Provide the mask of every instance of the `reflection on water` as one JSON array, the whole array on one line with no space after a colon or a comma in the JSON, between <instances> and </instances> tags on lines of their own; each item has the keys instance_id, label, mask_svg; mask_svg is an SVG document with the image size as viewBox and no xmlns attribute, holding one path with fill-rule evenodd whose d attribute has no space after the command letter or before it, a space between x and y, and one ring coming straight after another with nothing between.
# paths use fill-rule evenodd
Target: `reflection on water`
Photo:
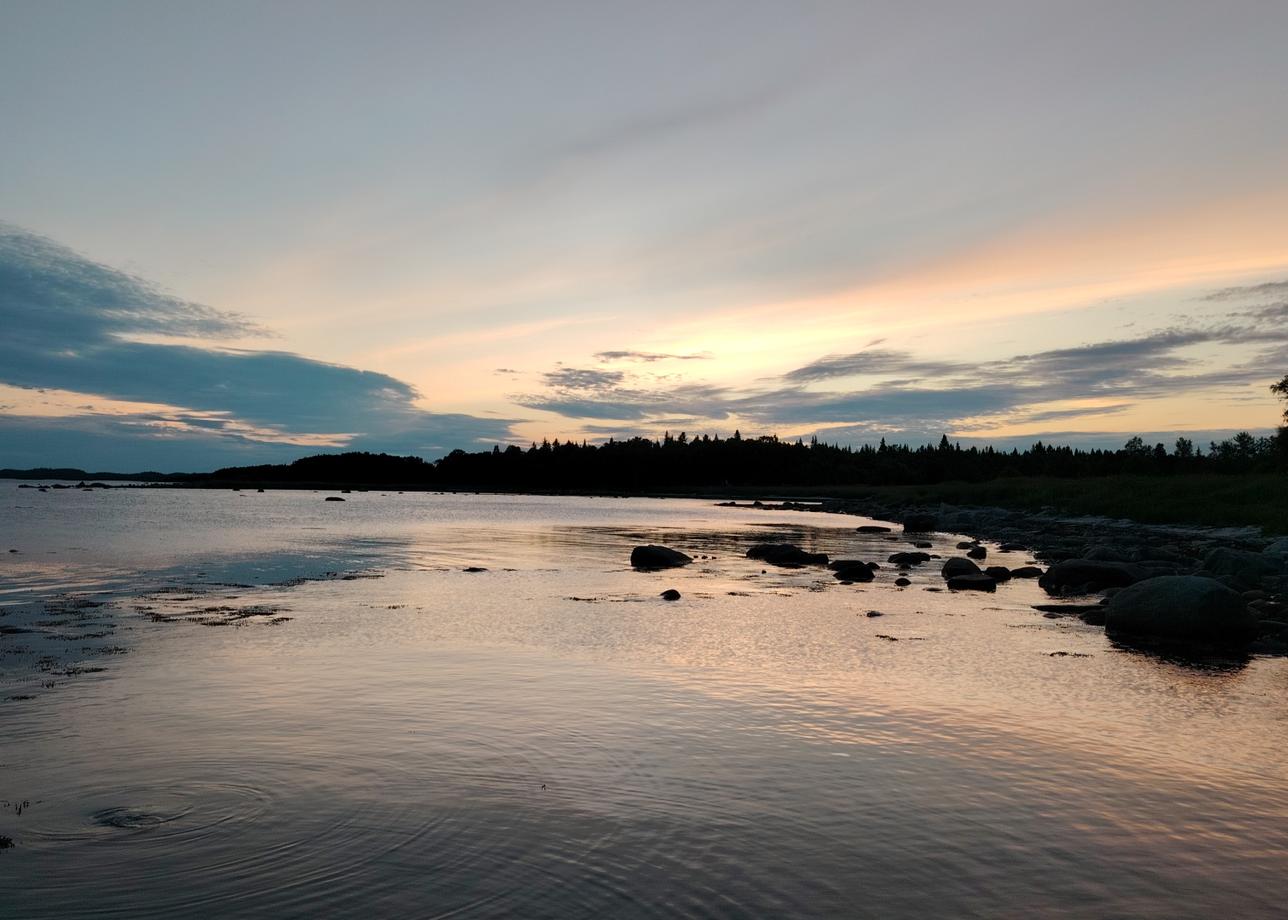
<instances>
[{"instance_id":1,"label":"reflection on water","mask_svg":"<svg viewBox=\"0 0 1288 920\"><path fill-rule=\"evenodd\" d=\"M1013 582L992 595L950 595L928 567L899 590L885 556L903 547L884 534L855 534L856 519L730 509L683 501L359 494L326 506L314 493L127 492L27 494L2 492L5 537L21 551L0 562L6 624L30 630L0 635L0 831L16 844L0 853L0 916L723 916L1273 916L1282 908L1288 859L1283 659L1201 669L1109 645L1099 629L1033 612L1037 586ZM745 547L775 534L817 551L883 562L873 584L842 586L827 571L775 569L744 558ZM700 558L685 570L637 574L625 562L637 542L666 542ZM677 604L656 597L667 586L683 593ZM957 538L942 537L933 552L949 554ZM1027 558L992 552L1005 565Z\"/></svg>"}]
</instances>

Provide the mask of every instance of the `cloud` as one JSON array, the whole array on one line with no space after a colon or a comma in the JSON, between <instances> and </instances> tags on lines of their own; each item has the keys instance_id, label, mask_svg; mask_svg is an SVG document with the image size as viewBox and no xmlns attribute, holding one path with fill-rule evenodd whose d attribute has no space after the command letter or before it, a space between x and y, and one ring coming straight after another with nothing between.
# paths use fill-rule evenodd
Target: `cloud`
<instances>
[{"instance_id":1,"label":"cloud","mask_svg":"<svg viewBox=\"0 0 1288 920\"><path fill-rule=\"evenodd\" d=\"M1288 295L1288 280L1259 283L1252 285L1223 288L1205 295L1202 299L1209 302L1221 302L1233 300L1242 300L1270 296L1279 296Z\"/></svg>"},{"instance_id":2,"label":"cloud","mask_svg":"<svg viewBox=\"0 0 1288 920\"><path fill-rule=\"evenodd\" d=\"M562 368L543 374L543 379L547 385L564 391L587 390L599 391L611 388L619 384L624 376L623 372L594 369Z\"/></svg>"},{"instance_id":3,"label":"cloud","mask_svg":"<svg viewBox=\"0 0 1288 920\"><path fill-rule=\"evenodd\" d=\"M0 382L23 388L56 388L110 399L175 407L170 418L117 417L110 432L85 420L59 422L116 441L133 433L144 466L150 450L160 450L175 426L211 441L238 438L257 443L319 443L439 455L451 449L511 439L513 420L427 412L414 405L420 395L411 385L387 375L324 362L281 351L257 351L173 342L136 341L138 335L229 340L261 331L245 318L166 295L144 281L89 260L49 240L6 226L0 234L0 322L7 331L0 343ZM24 416L36 432L49 428Z\"/></svg>"},{"instance_id":4,"label":"cloud","mask_svg":"<svg viewBox=\"0 0 1288 920\"><path fill-rule=\"evenodd\" d=\"M1234 394L1273 375L1266 370L1288 362L1288 327L1262 315L1278 306L1180 322L1175 326L1133 336L982 361L927 359L873 342L861 352L828 355L752 386L726 387L690 382L673 385L667 378L614 371L561 370L544 376L551 392L516 397L518 404L576 419L629 423L638 431L656 431L678 417L688 420L687 429L731 419L775 432L797 432L806 427L884 435L996 429L1000 424L1029 424L1125 413L1139 401L1192 393L1221 391ZM622 435L625 428L605 424L587 431ZM1263 284L1252 289L1262 292L1274 289ZM867 385L836 386L851 381Z\"/></svg>"},{"instance_id":5,"label":"cloud","mask_svg":"<svg viewBox=\"0 0 1288 920\"><path fill-rule=\"evenodd\" d=\"M593 356L600 362L626 361L643 362L653 362L665 360L680 360L684 361L701 360L710 360L713 356L709 353L677 354L625 350L599 352Z\"/></svg>"},{"instance_id":6,"label":"cloud","mask_svg":"<svg viewBox=\"0 0 1288 920\"><path fill-rule=\"evenodd\" d=\"M951 375L969 369L969 365L952 362L929 362L916 359L907 352L888 349L870 349L858 353L829 355L787 373L783 378L794 383L806 383L834 378L858 376L877 376L891 374L900 374L916 378Z\"/></svg>"}]
</instances>

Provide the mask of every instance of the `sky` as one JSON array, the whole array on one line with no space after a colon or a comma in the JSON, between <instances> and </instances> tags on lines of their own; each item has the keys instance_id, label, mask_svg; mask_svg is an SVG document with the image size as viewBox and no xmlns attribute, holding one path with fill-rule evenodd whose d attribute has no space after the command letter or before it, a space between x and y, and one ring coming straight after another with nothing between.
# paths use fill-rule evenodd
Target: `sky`
<instances>
[{"instance_id":1,"label":"sky","mask_svg":"<svg viewBox=\"0 0 1288 920\"><path fill-rule=\"evenodd\" d=\"M655 2L87 2L3 0L0 23L0 465L196 471L352 448L434 456L510 443L679 433L809 436L836 443L939 440L1024 446L1038 439L1096 447L1271 430L1282 411L1267 387L1288 371L1288 4L1281 2Z\"/></svg>"}]
</instances>

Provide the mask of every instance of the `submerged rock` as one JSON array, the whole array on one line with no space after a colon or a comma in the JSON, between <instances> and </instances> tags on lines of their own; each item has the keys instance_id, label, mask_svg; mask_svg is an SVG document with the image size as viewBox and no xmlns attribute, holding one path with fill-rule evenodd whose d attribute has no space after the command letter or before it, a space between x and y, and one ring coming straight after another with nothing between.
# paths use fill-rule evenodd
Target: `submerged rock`
<instances>
[{"instance_id":1,"label":"submerged rock","mask_svg":"<svg viewBox=\"0 0 1288 920\"><path fill-rule=\"evenodd\" d=\"M685 566L693 561L691 557L683 553L665 546L649 544L635 547L632 551L630 559L631 565L638 569L660 569Z\"/></svg>"},{"instance_id":2,"label":"submerged rock","mask_svg":"<svg viewBox=\"0 0 1288 920\"><path fill-rule=\"evenodd\" d=\"M777 565L826 565L828 561L828 555L820 553L810 553L793 544L787 543L763 543L753 545L746 553L747 558L760 560Z\"/></svg>"},{"instance_id":3,"label":"submerged rock","mask_svg":"<svg viewBox=\"0 0 1288 920\"><path fill-rule=\"evenodd\" d=\"M887 561L898 566L908 567L915 566L930 561L931 557L928 553L916 551L917 552L898 552L890 555Z\"/></svg>"},{"instance_id":4,"label":"submerged rock","mask_svg":"<svg viewBox=\"0 0 1288 920\"><path fill-rule=\"evenodd\" d=\"M1249 610L1239 594L1215 579L1200 576L1178 575L1152 578L1126 587L1111 599L1107 608L1105 625L1108 633L1223 644L1245 644L1257 636L1259 629L1255 614Z\"/></svg>"}]
</instances>

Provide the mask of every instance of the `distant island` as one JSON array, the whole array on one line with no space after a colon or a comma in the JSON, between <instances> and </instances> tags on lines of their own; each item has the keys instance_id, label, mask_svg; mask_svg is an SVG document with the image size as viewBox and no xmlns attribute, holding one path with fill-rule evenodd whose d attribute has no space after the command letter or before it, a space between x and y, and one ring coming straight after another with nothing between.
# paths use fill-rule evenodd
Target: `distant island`
<instances>
[{"instance_id":1,"label":"distant island","mask_svg":"<svg viewBox=\"0 0 1288 920\"><path fill-rule=\"evenodd\" d=\"M1133 438L1118 450L1082 449L1038 443L1023 451L956 445L945 436L935 445L836 446L819 441L783 440L771 435L757 438L668 435L659 440L638 438L594 444L560 440L474 452L456 450L436 461L380 453L352 452L307 456L291 463L223 468L209 473L113 473L64 468L0 469L0 478L98 483L130 482L194 488L394 489L639 495L654 494L736 497L770 492L779 497L821 496L863 498L898 504L942 502L1025 508L1054 507L1072 512L1111 515L1149 521L1258 526L1288 532L1288 436L1282 428L1276 437L1255 437L1245 432L1205 448L1180 437L1170 448Z\"/></svg>"}]
</instances>

